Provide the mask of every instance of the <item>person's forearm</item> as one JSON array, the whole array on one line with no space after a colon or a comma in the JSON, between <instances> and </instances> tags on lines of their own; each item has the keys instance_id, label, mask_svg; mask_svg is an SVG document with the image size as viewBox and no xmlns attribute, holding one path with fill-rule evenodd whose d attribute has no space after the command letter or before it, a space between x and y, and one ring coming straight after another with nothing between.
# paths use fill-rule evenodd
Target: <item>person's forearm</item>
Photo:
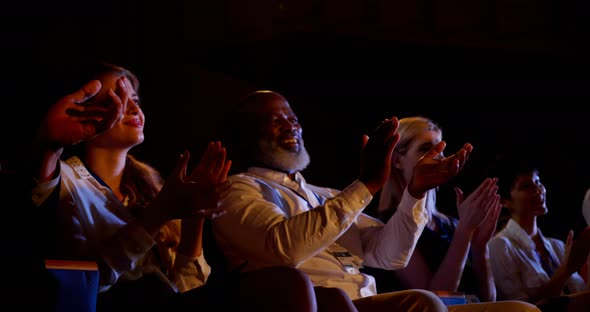
<instances>
[{"instance_id":1,"label":"person's forearm","mask_svg":"<svg viewBox=\"0 0 590 312\"><path fill-rule=\"evenodd\" d=\"M418 199L411 196L407 190L404 193L395 213L383 227L367 227L362 230L363 241L364 257L364 262L369 266L391 270L400 269L406 267L415 248L417 242L429 218L429 214L425 206L425 198ZM391 243L393 239L396 243Z\"/></svg>"},{"instance_id":2,"label":"person's forearm","mask_svg":"<svg viewBox=\"0 0 590 312\"><path fill-rule=\"evenodd\" d=\"M248 256L268 264L296 267L325 249L350 228L372 197L361 182L355 182L337 195L325 201L323 205L318 206L308 211L287 217L279 205L283 205L278 197L271 195L263 197L253 192L251 184L234 181L232 191L220 207L228 212L224 216L214 219L214 228L217 238L222 241L231 242L231 247Z\"/></svg>"},{"instance_id":3,"label":"person's forearm","mask_svg":"<svg viewBox=\"0 0 590 312\"><path fill-rule=\"evenodd\" d=\"M50 150L38 150L33 152L34 169L33 174L38 183L49 181L55 177L58 166L63 149L54 150Z\"/></svg>"},{"instance_id":4,"label":"person's forearm","mask_svg":"<svg viewBox=\"0 0 590 312\"><path fill-rule=\"evenodd\" d=\"M180 241L178 249L179 253L192 258L196 258L200 256L202 252L202 245L203 229L205 218L190 218L182 219L181 224L181 232Z\"/></svg>"},{"instance_id":5,"label":"person's forearm","mask_svg":"<svg viewBox=\"0 0 590 312\"><path fill-rule=\"evenodd\" d=\"M436 273L434 275L429 285L429 289L434 290L456 291L460 283L470 246L471 234L465 231L459 226L455 232L448 250Z\"/></svg>"},{"instance_id":6,"label":"person's forearm","mask_svg":"<svg viewBox=\"0 0 590 312\"><path fill-rule=\"evenodd\" d=\"M493 274L489 260L489 250L487 246L481 247L471 245L471 254L473 269L475 275L478 283L478 292L477 294L480 300L486 302L492 302L496 300L496 289Z\"/></svg>"}]
</instances>

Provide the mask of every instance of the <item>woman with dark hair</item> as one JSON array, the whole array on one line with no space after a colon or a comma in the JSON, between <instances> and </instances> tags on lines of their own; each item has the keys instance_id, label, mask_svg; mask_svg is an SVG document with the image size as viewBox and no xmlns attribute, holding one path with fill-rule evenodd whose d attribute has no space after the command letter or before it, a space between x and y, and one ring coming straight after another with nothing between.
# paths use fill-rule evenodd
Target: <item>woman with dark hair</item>
<instances>
[{"instance_id":1,"label":"woman with dark hair","mask_svg":"<svg viewBox=\"0 0 590 312\"><path fill-rule=\"evenodd\" d=\"M510 217L504 228L489 241L491 263L499 300L514 299L536 303L544 310L555 309L555 311L587 311L590 306L590 284L586 285L582 277L577 273L586 262L590 249L590 227L583 229L574 241L572 230L565 243L555 238L544 236L537 224L537 219L547 214L546 189L541 181L539 170L529 159L509 158L502 158L495 163L494 170L497 177L502 206L509 211Z\"/></svg>"}]
</instances>

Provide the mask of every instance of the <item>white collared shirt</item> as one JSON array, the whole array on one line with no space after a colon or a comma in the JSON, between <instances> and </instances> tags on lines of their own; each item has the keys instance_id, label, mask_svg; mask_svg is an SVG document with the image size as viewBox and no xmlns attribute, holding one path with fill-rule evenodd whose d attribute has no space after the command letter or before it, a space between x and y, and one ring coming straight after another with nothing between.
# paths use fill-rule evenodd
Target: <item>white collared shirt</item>
<instances>
[{"instance_id":1,"label":"white collared shirt","mask_svg":"<svg viewBox=\"0 0 590 312\"><path fill-rule=\"evenodd\" d=\"M58 235L59 245L55 255L65 259L100 261L107 265L99 265L100 283L100 291L105 291L120 278L127 279L135 279L148 272L158 274L176 290L183 291L204 284L210 272L203 253L197 260L181 255L170 255L176 262L177 271L165 276L153 261L152 248L156 243L143 227L134 221L123 204L108 187L102 184L94 178L77 156L64 161L60 161L60 175L52 180L36 185L32 192L32 198L35 205L41 209L57 209ZM44 204L59 184L60 188L58 207Z\"/></svg>"},{"instance_id":2,"label":"white collared shirt","mask_svg":"<svg viewBox=\"0 0 590 312\"><path fill-rule=\"evenodd\" d=\"M295 181L290 180L284 173L262 168L249 168L248 172L231 176L232 186L229 195L221 205L228 212L213 222L216 239L226 258L231 269L247 261L245 271L275 265L285 265L298 268L309 275L315 286L340 287L353 299L374 295L377 293L374 277L352 270L347 270L341 261L333 255L334 251L347 250L352 256L352 262L373 267L388 269L398 269L406 266L424 227L430 217L425 208L424 199L417 200L405 192L396 214L385 225L377 219L361 213L373 197L362 182L356 181L342 191L307 184L302 175L297 172Z\"/></svg>"},{"instance_id":3,"label":"white collared shirt","mask_svg":"<svg viewBox=\"0 0 590 312\"><path fill-rule=\"evenodd\" d=\"M543 268L540 258L536 252L535 243L516 221L510 219L505 228L493 237L489 242L490 256L490 262L498 294L498 300L517 300L528 301L532 298L536 297L541 287L549 281L550 277ZM565 244L560 240L549 237L543 237L538 229L546 249L557 267L563 261L565 253ZM566 288L571 292L583 291L585 287L584 281L578 273L574 273L566 282Z\"/></svg>"}]
</instances>

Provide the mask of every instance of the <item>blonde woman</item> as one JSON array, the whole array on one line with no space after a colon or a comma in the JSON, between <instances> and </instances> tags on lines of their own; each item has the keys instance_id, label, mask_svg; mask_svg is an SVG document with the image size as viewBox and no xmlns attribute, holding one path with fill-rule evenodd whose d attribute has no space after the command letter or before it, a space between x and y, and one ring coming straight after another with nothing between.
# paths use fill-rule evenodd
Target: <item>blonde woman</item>
<instances>
[{"instance_id":1,"label":"blonde woman","mask_svg":"<svg viewBox=\"0 0 590 312\"><path fill-rule=\"evenodd\" d=\"M487 178L469 195L465 196L460 188L455 188L457 199L457 207L459 219L443 214L437 209L436 188L430 189L426 195L426 208L432 216L426 225L419 239L415 250L405 268L389 272L383 272L379 279L383 282L393 278L399 283L398 287L409 289L424 289L433 291L462 292L475 296L484 303L448 306L450 310L457 311L464 309L471 311L536 311L534 305L522 302L496 302L496 292L493 276L488 259L490 254L486 244L494 233L501 206L497 192L497 178ZM377 211L379 218L386 222L396 211L401 199L401 191L410 183L415 166L428 151L443 141L441 128L430 119L420 116L400 118L398 131L400 139L392 154L391 173L381 192Z\"/></svg>"}]
</instances>

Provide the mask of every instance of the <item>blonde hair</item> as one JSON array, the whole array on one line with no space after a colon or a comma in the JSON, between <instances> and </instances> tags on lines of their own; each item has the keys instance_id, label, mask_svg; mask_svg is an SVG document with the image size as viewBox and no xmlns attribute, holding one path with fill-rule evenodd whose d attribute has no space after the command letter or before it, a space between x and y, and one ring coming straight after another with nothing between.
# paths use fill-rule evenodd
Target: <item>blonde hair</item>
<instances>
[{"instance_id":1,"label":"blonde hair","mask_svg":"<svg viewBox=\"0 0 590 312\"><path fill-rule=\"evenodd\" d=\"M436 131L442 134L442 130L440 126L430 119L425 117L420 116L416 116L412 117L408 117L400 119L399 122L398 132L400 137L399 141L393 151L403 155L407 152L407 148L416 136L427 131Z\"/></svg>"},{"instance_id":2,"label":"blonde hair","mask_svg":"<svg viewBox=\"0 0 590 312\"><path fill-rule=\"evenodd\" d=\"M377 212L378 218L385 222L394 214L400 202L407 183L404 179L401 171L392 166L392 171L381 192ZM409 146L416 137L421 134L428 131L436 131L442 134L442 128L430 119L422 116L413 116L399 119L399 126L397 132L401 136L394 150L394 154L404 155L407 151ZM436 200L436 191L428 192L428 201L431 203Z\"/></svg>"},{"instance_id":3,"label":"blonde hair","mask_svg":"<svg viewBox=\"0 0 590 312\"><path fill-rule=\"evenodd\" d=\"M120 186L122 193L128 197L128 207L131 209L131 213L135 215L140 211L147 208L149 204L153 201L163 186L164 181L158 171L146 163L138 160L133 156L128 154ZM168 222L162 227L155 240L158 244L162 244L166 246L176 248L180 240L180 220L173 220ZM165 255L160 256L165 258Z\"/></svg>"}]
</instances>

